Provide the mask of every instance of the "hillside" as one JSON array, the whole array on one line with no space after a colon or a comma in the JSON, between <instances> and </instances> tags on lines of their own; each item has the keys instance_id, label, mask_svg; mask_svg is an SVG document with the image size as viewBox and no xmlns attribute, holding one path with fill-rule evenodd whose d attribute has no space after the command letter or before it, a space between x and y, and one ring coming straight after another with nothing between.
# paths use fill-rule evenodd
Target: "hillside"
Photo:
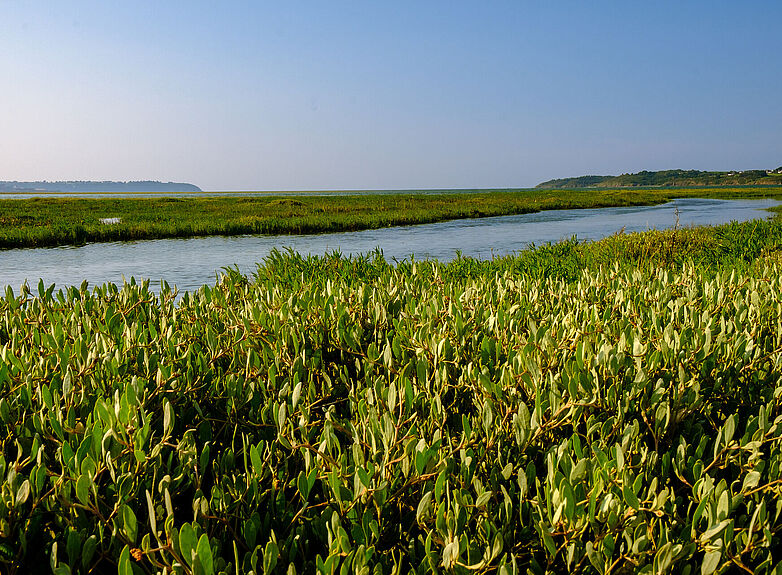
<instances>
[{"instance_id":1,"label":"hillside","mask_svg":"<svg viewBox=\"0 0 782 575\"><path fill-rule=\"evenodd\" d=\"M589 188L609 188L659 186L675 187L682 186L761 185L782 185L782 167L772 170L751 170L731 172L712 172L692 170L643 171L632 174L623 174L619 176L584 176L569 178L554 179L538 184L535 188L556 189Z\"/></svg>"}]
</instances>

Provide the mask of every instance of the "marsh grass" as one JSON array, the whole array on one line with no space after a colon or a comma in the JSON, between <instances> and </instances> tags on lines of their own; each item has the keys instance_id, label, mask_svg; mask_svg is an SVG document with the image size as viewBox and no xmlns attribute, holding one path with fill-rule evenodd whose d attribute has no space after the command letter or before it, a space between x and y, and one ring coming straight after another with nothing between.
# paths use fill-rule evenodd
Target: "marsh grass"
<instances>
[{"instance_id":1,"label":"marsh grass","mask_svg":"<svg viewBox=\"0 0 782 575\"><path fill-rule=\"evenodd\" d=\"M678 197L753 198L782 197L782 188L701 188L672 190L537 190L478 192L459 194L414 194L335 196L299 196L292 198L265 196L251 197L86 199L82 198L35 198L22 200L0 199L0 248L34 247L114 241L218 235L325 233L437 222L446 220L516 214L555 209L591 208L657 204ZM106 225L100 222L106 218L119 218L118 224Z\"/></svg>"},{"instance_id":2,"label":"marsh grass","mask_svg":"<svg viewBox=\"0 0 782 575\"><path fill-rule=\"evenodd\" d=\"M558 242L534 246L517 253L488 260L481 260L460 256L448 264L439 264L445 277L456 278L463 276L478 278L486 275L511 270L520 275L538 279L555 278L574 282L586 270L618 266L623 269L632 268L666 269L677 270L686 265L692 266L707 277L725 270L745 271L778 257L782 249L782 220L773 219L764 221L737 222L716 226L684 227L633 233L618 233L597 241L580 241L575 237Z\"/></svg>"}]
</instances>

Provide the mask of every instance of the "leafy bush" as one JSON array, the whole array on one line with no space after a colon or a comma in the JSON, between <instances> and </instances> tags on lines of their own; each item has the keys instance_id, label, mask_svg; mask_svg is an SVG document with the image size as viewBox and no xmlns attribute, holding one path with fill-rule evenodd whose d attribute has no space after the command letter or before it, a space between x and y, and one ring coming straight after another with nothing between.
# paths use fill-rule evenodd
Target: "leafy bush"
<instances>
[{"instance_id":1,"label":"leafy bush","mask_svg":"<svg viewBox=\"0 0 782 575\"><path fill-rule=\"evenodd\" d=\"M8 573L389 573L650 572L714 573L738 569L766 573L779 569L782 412L782 267L761 261L740 271L706 273L686 262L671 268L625 264L545 267L540 251L502 260L386 263L379 254L351 261L336 254L317 259L276 252L251 280L227 269L218 284L178 298L166 287L156 296L146 283L55 291L39 283L37 294L8 292L0 301L0 416L3 440L0 461L0 566ZM546 249L587 261L598 256L572 243Z\"/></svg>"}]
</instances>

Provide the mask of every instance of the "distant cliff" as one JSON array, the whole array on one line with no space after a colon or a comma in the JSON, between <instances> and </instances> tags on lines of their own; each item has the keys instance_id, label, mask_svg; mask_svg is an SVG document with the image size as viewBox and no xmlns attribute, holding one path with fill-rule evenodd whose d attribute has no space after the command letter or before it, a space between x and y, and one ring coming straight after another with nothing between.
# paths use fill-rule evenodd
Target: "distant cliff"
<instances>
[{"instance_id":1,"label":"distant cliff","mask_svg":"<svg viewBox=\"0 0 782 575\"><path fill-rule=\"evenodd\" d=\"M39 191L48 192L185 192L201 192L200 188L192 184L186 183L151 181L130 181L126 182L108 181L35 181L28 182L11 181L0 181L0 193L18 193Z\"/></svg>"},{"instance_id":2,"label":"distant cliff","mask_svg":"<svg viewBox=\"0 0 782 575\"><path fill-rule=\"evenodd\" d=\"M729 172L713 172L690 170L643 171L632 174L623 174L619 176L583 176L570 178L554 179L538 184L535 188L558 189L589 188L657 187L721 186L742 185L782 185L782 167L772 170L753 170Z\"/></svg>"}]
</instances>

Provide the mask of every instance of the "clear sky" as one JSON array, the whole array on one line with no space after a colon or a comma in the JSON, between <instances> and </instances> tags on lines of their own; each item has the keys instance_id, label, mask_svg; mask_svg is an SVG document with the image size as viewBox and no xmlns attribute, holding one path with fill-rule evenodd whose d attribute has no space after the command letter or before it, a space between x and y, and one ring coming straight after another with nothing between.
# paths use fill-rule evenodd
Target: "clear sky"
<instances>
[{"instance_id":1,"label":"clear sky","mask_svg":"<svg viewBox=\"0 0 782 575\"><path fill-rule=\"evenodd\" d=\"M778 1L484 1L319 1L231 2L172 1L88 2L0 0L0 180L75 179L188 181L210 190L382 189L526 187L556 177L678 168L712 170L775 168L782 165L782 3Z\"/></svg>"}]
</instances>

